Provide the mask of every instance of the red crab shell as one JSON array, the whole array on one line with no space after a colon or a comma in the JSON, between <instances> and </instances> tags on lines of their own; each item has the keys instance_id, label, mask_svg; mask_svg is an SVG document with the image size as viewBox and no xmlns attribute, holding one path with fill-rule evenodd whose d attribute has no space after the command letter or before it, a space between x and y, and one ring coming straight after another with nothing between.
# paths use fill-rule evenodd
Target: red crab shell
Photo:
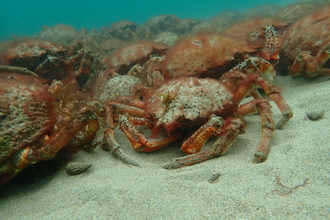
<instances>
[{"instance_id":1,"label":"red crab shell","mask_svg":"<svg viewBox=\"0 0 330 220\"><path fill-rule=\"evenodd\" d=\"M33 69L46 59L48 54L56 54L63 55L67 52L68 48L62 45L54 43L50 41L42 40L28 39L23 41L14 41L10 42L1 48L0 55L0 59L3 60L5 65L25 67L29 69Z\"/></svg>"},{"instance_id":2,"label":"red crab shell","mask_svg":"<svg viewBox=\"0 0 330 220\"><path fill-rule=\"evenodd\" d=\"M0 178L1 176L0 184L8 178L15 172L11 164L13 159L13 155L18 152L34 143L41 137L45 136L52 128L56 122L56 116L54 113L54 107L55 95L50 92L48 92L46 87L32 77L23 76L18 74L0 74L0 120L1 124L0 135Z\"/></svg>"},{"instance_id":3,"label":"red crab shell","mask_svg":"<svg viewBox=\"0 0 330 220\"><path fill-rule=\"evenodd\" d=\"M145 41L141 41L127 44L119 48L114 52L103 59L103 61L108 67L108 71L112 74L119 74L123 75L127 73L130 68L134 65L138 63L142 63L147 60L151 54L161 53L168 49L168 46L162 43L156 43L152 41L148 40L143 40Z\"/></svg>"},{"instance_id":4,"label":"red crab shell","mask_svg":"<svg viewBox=\"0 0 330 220\"><path fill-rule=\"evenodd\" d=\"M277 30L281 30L282 29L289 24L288 23L287 21L281 18L275 17L258 17L256 18L250 18L246 20L240 21L234 24L225 30L224 33L227 34L237 37L244 37L250 40L252 36L254 39L260 30L260 27L265 26L274 26Z\"/></svg>"},{"instance_id":5,"label":"red crab shell","mask_svg":"<svg viewBox=\"0 0 330 220\"><path fill-rule=\"evenodd\" d=\"M233 96L232 92L227 89L217 80L209 78L204 79L193 77L184 77L175 79L169 81L155 91L148 100L146 111L152 116L155 121L155 127L163 127L168 135L179 129L186 129L201 125L207 121L212 113L226 117L228 112L232 110L231 104L232 106L231 100Z\"/></svg>"},{"instance_id":6,"label":"red crab shell","mask_svg":"<svg viewBox=\"0 0 330 220\"><path fill-rule=\"evenodd\" d=\"M289 27L285 32L284 37L284 41L281 48L281 60L279 64L285 72L285 67L291 66L298 55L302 52L309 52L313 57L326 45L330 43L330 16L329 18L330 10L330 6L312 13L298 20L291 25Z\"/></svg>"},{"instance_id":7,"label":"red crab shell","mask_svg":"<svg viewBox=\"0 0 330 220\"><path fill-rule=\"evenodd\" d=\"M200 32L189 37L180 40L171 48L167 52L167 54L162 64L161 64L164 77L168 79L183 76L191 76L212 77L219 76L233 67L233 65L237 64L245 54L256 52L263 44L253 44L246 40L227 35L216 33Z\"/></svg>"}]
</instances>

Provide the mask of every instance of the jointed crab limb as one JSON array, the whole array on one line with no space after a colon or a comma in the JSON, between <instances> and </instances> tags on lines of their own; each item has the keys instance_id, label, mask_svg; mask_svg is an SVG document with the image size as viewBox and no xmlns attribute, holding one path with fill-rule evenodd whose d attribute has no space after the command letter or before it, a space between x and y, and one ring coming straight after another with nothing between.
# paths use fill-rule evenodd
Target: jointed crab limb
<instances>
[{"instance_id":1,"label":"jointed crab limb","mask_svg":"<svg viewBox=\"0 0 330 220\"><path fill-rule=\"evenodd\" d=\"M173 143L178 140L182 136L181 133L177 133L170 136L165 135L160 137L148 139L144 136L133 126L132 119L131 120L129 116L124 115L120 115L119 118L119 122L120 130L124 132L131 143L134 149L134 150L142 152L149 152L157 150L169 145Z\"/></svg>"},{"instance_id":2,"label":"jointed crab limb","mask_svg":"<svg viewBox=\"0 0 330 220\"><path fill-rule=\"evenodd\" d=\"M279 108L282 114L282 118L281 119L276 125L276 129L283 129L283 128L293 115L293 112L289 106L284 99L281 93L277 87L271 82L267 80L263 79L259 79L259 83L269 98L276 103L276 104Z\"/></svg>"},{"instance_id":3,"label":"jointed crab limb","mask_svg":"<svg viewBox=\"0 0 330 220\"><path fill-rule=\"evenodd\" d=\"M221 130L218 140L213 144L213 149L215 153L216 156L220 156L226 154L227 150L228 151L232 144L236 139L239 134L243 134L245 132L244 128L245 128L244 124L240 118L231 117L227 119L226 119L225 123Z\"/></svg>"},{"instance_id":4,"label":"jointed crab limb","mask_svg":"<svg viewBox=\"0 0 330 220\"><path fill-rule=\"evenodd\" d=\"M78 75L78 76L84 73L90 73L91 71L91 67L94 60L94 54L90 51L85 51L84 49L80 49L82 55L78 55L80 56L76 57L81 59L81 63L79 67L78 72L75 74Z\"/></svg>"},{"instance_id":5,"label":"jointed crab limb","mask_svg":"<svg viewBox=\"0 0 330 220\"><path fill-rule=\"evenodd\" d=\"M245 60L234 67L228 72L221 76L220 80L226 84L227 88L232 89L234 89L236 85L237 85L250 74L256 73L264 78L266 78L269 80L273 80L273 79L276 75L276 71L274 67L271 63L264 59L259 57L253 57L249 55L245 55Z\"/></svg>"},{"instance_id":6,"label":"jointed crab limb","mask_svg":"<svg viewBox=\"0 0 330 220\"><path fill-rule=\"evenodd\" d=\"M117 111L116 106L114 103L109 103L109 104L106 108L108 114L107 119L107 123L108 129L106 129L104 137L106 142L102 144L104 145L102 146L104 150L109 150L122 161L125 163L136 166L140 166L138 162L137 162L126 154L122 149L120 145L117 141L115 137L114 131L118 124L117 117L118 119L118 115L114 113Z\"/></svg>"},{"instance_id":7,"label":"jointed crab limb","mask_svg":"<svg viewBox=\"0 0 330 220\"><path fill-rule=\"evenodd\" d=\"M108 129L105 133L105 138L107 142L106 144L109 145L111 153L115 155L117 157L123 162L134 166L140 166L138 162L137 162L126 154L118 143L114 137L114 133L113 129ZM106 148L103 146L104 149L107 149L108 147L107 145Z\"/></svg>"},{"instance_id":8,"label":"jointed crab limb","mask_svg":"<svg viewBox=\"0 0 330 220\"><path fill-rule=\"evenodd\" d=\"M173 159L172 161L167 163L163 165L163 168L168 169L174 169L199 163L218 156L225 154L232 144L238 135L239 134L243 133L244 127L243 123L240 118L231 118L227 119L224 125L221 129L219 139L213 144L213 149L207 150L194 154L178 158Z\"/></svg>"},{"instance_id":9,"label":"jointed crab limb","mask_svg":"<svg viewBox=\"0 0 330 220\"><path fill-rule=\"evenodd\" d=\"M207 150L194 154L192 154L187 156L176 158L175 158L171 161L164 164L163 164L162 168L167 169L175 169L199 163L215 157L216 155L214 151L215 150Z\"/></svg>"},{"instance_id":10,"label":"jointed crab limb","mask_svg":"<svg viewBox=\"0 0 330 220\"><path fill-rule=\"evenodd\" d=\"M72 70L73 68L73 66L69 63L66 62L63 58L56 56L48 56L47 59L44 60L34 71L39 74L46 74L50 72L52 70L54 70L61 67L62 69L67 70Z\"/></svg>"},{"instance_id":11,"label":"jointed crab limb","mask_svg":"<svg viewBox=\"0 0 330 220\"><path fill-rule=\"evenodd\" d=\"M313 77L317 75L320 71L321 67L316 59L308 52L301 52L297 57L294 62L290 70L291 75L293 76L297 76L301 75L302 72L301 71L305 64L306 66L306 73L308 77Z\"/></svg>"},{"instance_id":12,"label":"jointed crab limb","mask_svg":"<svg viewBox=\"0 0 330 220\"><path fill-rule=\"evenodd\" d=\"M315 57L315 58L318 62L320 66L322 66L329 60L330 56L330 43L329 43L323 47Z\"/></svg>"},{"instance_id":13,"label":"jointed crab limb","mask_svg":"<svg viewBox=\"0 0 330 220\"><path fill-rule=\"evenodd\" d=\"M202 148L206 142L211 136L215 134L219 135L220 129L225 121L220 117L215 116L217 115L212 114L209 119L208 122L201 127L188 139L184 142L181 148L184 152L191 154L197 153L201 151Z\"/></svg>"},{"instance_id":14,"label":"jointed crab limb","mask_svg":"<svg viewBox=\"0 0 330 220\"><path fill-rule=\"evenodd\" d=\"M40 77L37 74L31 71L27 68L14 66L2 65L0 65L0 72L5 72L16 73L32 75L36 77Z\"/></svg>"},{"instance_id":15,"label":"jointed crab limb","mask_svg":"<svg viewBox=\"0 0 330 220\"><path fill-rule=\"evenodd\" d=\"M70 123L57 133L48 140L43 147L39 149L32 147L28 147L23 150L20 157L16 160L16 166L21 169L29 165L41 160L47 160L53 158L57 153L60 150L81 130L85 127L90 124L92 126L93 123L97 123L97 120L94 114L91 110L85 108L80 111L78 116L73 119Z\"/></svg>"},{"instance_id":16,"label":"jointed crab limb","mask_svg":"<svg viewBox=\"0 0 330 220\"><path fill-rule=\"evenodd\" d=\"M117 96L116 101L116 103L119 103L134 107L141 109L143 109L145 107L145 103L137 99L133 98L130 96L125 96L119 95L121 96Z\"/></svg>"},{"instance_id":17,"label":"jointed crab limb","mask_svg":"<svg viewBox=\"0 0 330 220\"><path fill-rule=\"evenodd\" d=\"M58 151L64 146L80 131L85 127L87 126L94 131L88 132L92 135L94 135L96 131L97 130L93 130L98 127L98 122L96 117L93 111L87 108L83 108L73 120L59 132L50 139L43 148L41 148L42 152L41 156L43 161L44 160L48 160L50 156L51 158L55 156Z\"/></svg>"},{"instance_id":18,"label":"jointed crab limb","mask_svg":"<svg viewBox=\"0 0 330 220\"><path fill-rule=\"evenodd\" d=\"M301 75L303 67L306 66L306 68L305 72L307 77L312 77L316 76L320 74L325 75L330 75L330 71L326 68L322 68L323 65L329 60L330 56L330 44L327 44L327 45L323 47L315 57L314 57L309 53L311 52L301 52L294 61L294 62L290 70L290 72L293 76L297 76Z\"/></svg>"},{"instance_id":19,"label":"jointed crab limb","mask_svg":"<svg viewBox=\"0 0 330 220\"><path fill-rule=\"evenodd\" d=\"M138 107L133 106L129 106L129 105L116 102L112 102L108 104L111 106L113 113L113 114L117 115L120 114L124 114L126 113L132 116L143 118L146 117L146 111Z\"/></svg>"},{"instance_id":20,"label":"jointed crab limb","mask_svg":"<svg viewBox=\"0 0 330 220\"><path fill-rule=\"evenodd\" d=\"M256 84L259 84L265 92L270 99L274 101L279 108L282 114L282 117L280 121L276 124L276 128L281 130L284 126L290 119L293 115L293 113L291 109L287 103L285 101L281 93L277 87L275 86L273 82L268 80L268 79L259 76L258 72L254 73L250 73L240 84L236 86L235 91L236 95L234 101L234 103L240 103L243 98L248 94L252 92L253 97L259 97L259 96L256 90L255 91Z\"/></svg>"},{"instance_id":21,"label":"jointed crab limb","mask_svg":"<svg viewBox=\"0 0 330 220\"><path fill-rule=\"evenodd\" d=\"M273 131L275 130L275 126L273 116L271 111L271 107L268 101L264 99L256 99L245 104L240 106L235 113L235 115L242 117L251 113L259 113L261 118L262 134L260 142L257 150L255 154L255 159L254 161L258 163L266 160L269 153L271 140L273 137Z\"/></svg>"},{"instance_id":22,"label":"jointed crab limb","mask_svg":"<svg viewBox=\"0 0 330 220\"><path fill-rule=\"evenodd\" d=\"M105 132L104 139L105 137L105 140L102 147L103 149L108 151L108 150L117 157L123 162L134 166L140 166L138 162L137 162L126 154L122 149L120 145L117 141L114 136L114 129L112 128L108 128Z\"/></svg>"},{"instance_id":23,"label":"jointed crab limb","mask_svg":"<svg viewBox=\"0 0 330 220\"><path fill-rule=\"evenodd\" d=\"M250 92L250 95L255 99L263 98L259 92L258 90L254 90Z\"/></svg>"}]
</instances>

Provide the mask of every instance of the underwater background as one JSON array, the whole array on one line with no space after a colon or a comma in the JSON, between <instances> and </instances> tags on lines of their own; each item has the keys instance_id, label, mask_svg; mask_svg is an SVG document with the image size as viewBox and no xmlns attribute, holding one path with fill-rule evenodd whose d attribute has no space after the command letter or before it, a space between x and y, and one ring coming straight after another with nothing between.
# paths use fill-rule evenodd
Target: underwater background
<instances>
[{"instance_id":1,"label":"underwater background","mask_svg":"<svg viewBox=\"0 0 330 220\"><path fill-rule=\"evenodd\" d=\"M53 26L62 23L72 26L79 30L84 27L90 30L94 28L98 29L103 26L116 22L124 20L129 20L140 25L153 17L160 15L173 14L181 18L205 19L211 17L228 10L245 11L260 5L267 4L275 4L279 6L284 6L296 1L292 0L223 0L225 1L206 0L202 1L198 0L169 0L165 1L137 0L104 1L100 0L93 1L73 0L69 1L65 0L50 1L30 0L13 0L9 1L1 0L0 3L2 9L0 15L0 40L10 39L14 34L19 36L26 35L32 36L39 33L44 25Z\"/></svg>"},{"instance_id":2,"label":"underwater background","mask_svg":"<svg viewBox=\"0 0 330 220\"><path fill-rule=\"evenodd\" d=\"M330 219L330 150L329 146L330 108L330 56L326 53L330 45L330 0L244 0L129 1L125 0L113 1L72 1L0 0L0 159L0 219L221 219ZM226 121L234 121L232 116L243 117L229 135L223 137L211 137L203 149L211 158L200 156L188 156L182 149L182 139L154 152L136 152L131 140L138 137L143 150L147 146L138 135L126 128L127 134L117 129L118 119L125 110L133 112L133 108L125 106L125 101L141 106L136 112L143 112L146 126L137 130L147 137L161 132L160 126L154 126L156 121L171 122L174 128L181 123L184 129L174 131L188 138L193 132L206 130L200 118L206 121L206 114L216 113L224 106L229 106ZM160 112L170 113L178 112L179 119L157 118ZM274 121L282 125L293 115L282 130L275 129ZM259 81L262 86L243 98L255 86L253 81ZM187 86L193 81L210 83L200 86ZM139 85L149 88L150 94L142 94ZM238 98L243 99L240 106L229 105ZM226 123L216 135L231 129ZM214 155L214 145L218 153L228 150L225 156ZM262 155L257 150L261 145L267 152ZM250 114L246 109L257 110L258 114ZM194 114L191 123L185 115ZM302 56L307 63L298 62ZM130 116L123 115L124 121ZM210 135L205 131L201 136Z\"/></svg>"}]
</instances>

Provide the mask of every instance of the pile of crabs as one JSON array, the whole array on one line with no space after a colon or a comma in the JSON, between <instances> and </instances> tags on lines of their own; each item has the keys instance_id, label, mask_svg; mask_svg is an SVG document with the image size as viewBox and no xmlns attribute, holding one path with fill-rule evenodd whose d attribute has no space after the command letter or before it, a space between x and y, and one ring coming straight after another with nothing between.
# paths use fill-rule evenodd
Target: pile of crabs
<instances>
[{"instance_id":1,"label":"pile of crabs","mask_svg":"<svg viewBox=\"0 0 330 220\"><path fill-rule=\"evenodd\" d=\"M243 14L226 12L208 20L179 19L175 16L157 16L138 28L134 23L126 21L116 23L110 28L104 27L100 33L83 30L79 32L66 24L48 28L35 37L0 43L0 184L8 181L26 167L37 162L53 158L64 147L83 147L92 151L97 145L111 152L124 162L136 166L141 165L126 154L116 139L117 126L125 134L136 151L145 152L155 151L178 141L183 141L181 149L189 155L174 159L162 166L169 170L198 163L225 154L239 134L244 133L243 117L253 113L260 114L262 135L254 157L256 163L265 161L269 153L272 138L276 129L282 129L294 114L273 81L277 73L311 77L319 75L330 75L330 34L330 5L317 3L296 3L283 8L266 7L252 10ZM269 101L275 102L282 114L282 118L275 124ZM203 149L204 144L213 136L217 137L211 149ZM137 126L145 126L151 129L150 138L140 131ZM248 96L252 97L251 102L244 99ZM258 11L263 13L250 17ZM262 89L267 97L260 95Z\"/></svg>"}]
</instances>

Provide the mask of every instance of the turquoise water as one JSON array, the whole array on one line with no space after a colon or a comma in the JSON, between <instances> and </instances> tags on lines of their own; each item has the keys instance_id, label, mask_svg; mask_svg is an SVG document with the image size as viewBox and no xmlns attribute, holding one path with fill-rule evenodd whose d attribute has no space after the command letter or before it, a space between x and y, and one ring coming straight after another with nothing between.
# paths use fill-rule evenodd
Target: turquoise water
<instances>
[{"instance_id":1,"label":"turquoise water","mask_svg":"<svg viewBox=\"0 0 330 220\"><path fill-rule=\"evenodd\" d=\"M126 0L108 1L96 0L92 1L80 0L73 0L69 1L61 0L52 1L32 0L14 0L8 1L4 0L0 0L1 9L0 18L0 39L10 39L12 35L34 35L39 33L44 25L52 26L63 23L73 26L79 30L83 27L90 29L94 28L98 28L123 20L129 20L138 24L142 24L154 16L165 14L174 14L181 18L188 18L203 19L217 15L223 11L230 10L244 11L257 6L265 4L274 4L282 6L292 3L295 0L279 0L275 1L269 0L205 0L168 0L164 1L140 0Z\"/></svg>"}]
</instances>

